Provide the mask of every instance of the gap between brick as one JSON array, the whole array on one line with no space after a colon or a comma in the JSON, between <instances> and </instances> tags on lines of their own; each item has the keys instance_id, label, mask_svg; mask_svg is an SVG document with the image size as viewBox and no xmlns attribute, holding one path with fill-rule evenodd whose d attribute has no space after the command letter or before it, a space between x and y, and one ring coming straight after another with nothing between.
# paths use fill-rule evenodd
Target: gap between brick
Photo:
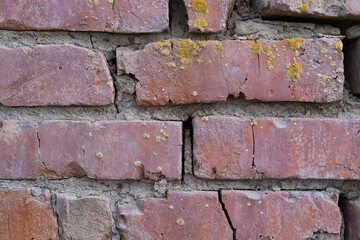
<instances>
[{"instance_id":1,"label":"gap between brick","mask_svg":"<svg viewBox=\"0 0 360 240\"><path fill-rule=\"evenodd\" d=\"M184 183L185 171L186 152L186 146L187 148L186 139L186 132L189 131L190 131L190 138L191 156L191 163L192 167L191 168L193 172L193 128L192 124L193 118L189 117L186 121L183 121L182 138L183 141L182 146L182 170L181 183Z\"/></svg>"},{"instance_id":2,"label":"gap between brick","mask_svg":"<svg viewBox=\"0 0 360 240\"><path fill-rule=\"evenodd\" d=\"M222 207L222 209L229 224L229 225L233 232L233 240L236 240L236 229L232 223L231 219L227 210L225 204L222 200L222 196L221 191L223 190L219 190L218 193L218 199Z\"/></svg>"}]
</instances>

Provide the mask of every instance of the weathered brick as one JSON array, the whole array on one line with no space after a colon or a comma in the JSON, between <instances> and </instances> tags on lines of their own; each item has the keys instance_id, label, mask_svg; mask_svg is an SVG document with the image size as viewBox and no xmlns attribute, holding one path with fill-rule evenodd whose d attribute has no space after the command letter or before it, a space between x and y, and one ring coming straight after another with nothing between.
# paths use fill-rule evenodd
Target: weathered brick
<instances>
[{"instance_id":1,"label":"weathered brick","mask_svg":"<svg viewBox=\"0 0 360 240\"><path fill-rule=\"evenodd\" d=\"M346 49L345 59L346 65L346 72L347 80L350 86L352 92L356 94L360 94L360 37L349 44Z\"/></svg>"},{"instance_id":2,"label":"weathered brick","mask_svg":"<svg viewBox=\"0 0 360 240\"><path fill-rule=\"evenodd\" d=\"M31 194L31 189L19 189L15 190L0 190L0 240L18 239L55 240L59 239L58 230L57 218L51 207L51 196L49 190L43 190L40 196L34 197Z\"/></svg>"},{"instance_id":3,"label":"weathered brick","mask_svg":"<svg viewBox=\"0 0 360 240\"><path fill-rule=\"evenodd\" d=\"M360 179L360 160L358 157L360 154L360 141L358 133L360 126L360 120L355 119L259 119L254 127L255 153L254 157L255 159L256 170L262 174L264 178L292 178L307 179L311 178L318 179Z\"/></svg>"},{"instance_id":4,"label":"weathered brick","mask_svg":"<svg viewBox=\"0 0 360 240\"><path fill-rule=\"evenodd\" d=\"M119 48L117 52L118 66L118 74L129 73L134 74L139 82L136 87L137 105L144 106L172 104L186 104L200 102L211 102L224 101L230 96L238 96L242 93L248 99L255 99L265 101L292 101L315 102L329 102L341 100L344 80L343 67L342 43L338 38L304 39L290 39L283 41L264 41L257 43L253 41L239 41L231 40L222 42L212 41L194 43L190 40L169 40L146 45L143 50L130 51Z\"/></svg>"},{"instance_id":5,"label":"weathered brick","mask_svg":"<svg viewBox=\"0 0 360 240\"><path fill-rule=\"evenodd\" d=\"M188 22L190 32L203 32L207 33L218 32L226 30L227 20L233 8L235 1L233 0L224 1L210 0L183 0L186 6L189 21Z\"/></svg>"},{"instance_id":6,"label":"weathered brick","mask_svg":"<svg viewBox=\"0 0 360 240\"><path fill-rule=\"evenodd\" d=\"M202 119L194 119L193 124L194 134L193 138L194 168L194 175L201 178L222 179L250 178L254 177L254 172L252 168L253 142L251 125L251 120L232 117L205 117Z\"/></svg>"},{"instance_id":7,"label":"weathered brick","mask_svg":"<svg viewBox=\"0 0 360 240\"><path fill-rule=\"evenodd\" d=\"M110 206L110 199L103 197L89 197L77 198L74 194L66 193L64 194L56 194L56 203L55 210L59 217L60 233L61 239L70 239L85 240L89 239L106 240L110 239L112 235L112 220Z\"/></svg>"},{"instance_id":8,"label":"weathered brick","mask_svg":"<svg viewBox=\"0 0 360 240\"><path fill-rule=\"evenodd\" d=\"M194 172L196 176L201 178L234 179L255 178L282 179L286 178L309 179L360 179L360 162L358 158L360 154L360 141L358 135L360 127L360 119L282 119L278 118L270 119L256 119L252 122L248 119L232 117L205 117L193 120L194 134Z\"/></svg>"},{"instance_id":9,"label":"weathered brick","mask_svg":"<svg viewBox=\"0 0 360 240\"><path fill-rule=\"evenodd\" d=\"M161 122L151 121L147 122L135 121L130 122L120 121L102 122L92 123L88 122L62 121L51 121L40 124L39 129L41 160L46 166L45 176L49 178L66 178L74 176L78 177L85 176L97 179L141 179L146 178L157 180L163 175L168 179L172 180L181 179L182 153L182 124L178 122Z\"/></svg>"},{"instance_id":10,"label":"weathered brick","mask_svg":"<svg viewBox=\"0 0 360 240\"><path fill-rule=\"evenodd\" d=\"M40 169L41 165L39 159L39 154L38 152L39 148L35 125L30 122L8 121L0 121L0 179L33 179L38 177L41 173Z\"/></svg>"},{"instance_id":11,"label":"weathered brick","mask_svg":"<svg viewBox=\"0 0 360 240\"><path fill-rule=\"evenodd\" d=\"M137 0L133 1L125 0L89 0L79 1L59 2L55 0L34 0L30 2L26 0L5 0L0 2L0 28L14 30L56 30L79 31L94 31L124 33L139 33L160 32L167 31L168 27L168 1L157 0L151 1L143 1Z\"/></svg>"},{"instance_id":12,"label":"weathered brick","mask_svg":"<svg viewBox=\"0 0 360 240\"><path fill-rule=\"evenodd\" d=\"M270 192L266 191L262 192L248 191L221 191L223 201L233 225L237 229L236 234L236 239L316 239L341 240L340 232L342 221L341 213L337 205L338 199L338 195L324 192Z\"/></svg>"},{"instance_id":13,"label":"weathered brick","mask_svg":"<svg viewBox=\"0 0 360 240\"><path fill-rule=\"evenodd\" d=\"M125 205L118 205L118 227L123 238L127 240L144 239L232 239L233 233L223 211L220 203L218 199L218 192L213 192L198 191L194 192L168 192L168 199L154 199L138 200Z\"/></svg>"},{"instance_id":14,"label":"weathered brick","mask_svg":"<svg viewBox=\"0 0 360 240\"><path fill-rule=\"evenodd\" d=\"M345 239L360 239L360 227L359 229L360 223L360 204L358 200L351 201L349 200L343 200L341 204L345 227Z\"/></svg>"},{"instance_id":15,"label":"weathered brick","mask_svg":"<svg viewBox=\"0 0 360 240\"><path fill-rule=\"evenodd\" d=\"M13 49L4 47L0 47L0 59L1 63L0 68L0 103L6 106L43 106L54 105L58 106L81 105L87 106L94 105L106 105L112 103L114 98L114 91L112 79L109 72L105 58L102 54L83 48L73 46L55 45L47 45L31 48L25 47Z\"/></svg>"},{"instance_id":16,"label":"weathered brick","mask_svg":"<svg viewBox=\"0 0 360 240\"><path fill-rule=\"evenodd\" d=\"M305 1L281 0L254 0L253 6L260 11L263 16L270 17L276 17L283 16L287 17L308 18L336 19L342 19L360 20L360 6L358 0L331 0L325 1L321 0Z\"/></svg>"}]
</instances>

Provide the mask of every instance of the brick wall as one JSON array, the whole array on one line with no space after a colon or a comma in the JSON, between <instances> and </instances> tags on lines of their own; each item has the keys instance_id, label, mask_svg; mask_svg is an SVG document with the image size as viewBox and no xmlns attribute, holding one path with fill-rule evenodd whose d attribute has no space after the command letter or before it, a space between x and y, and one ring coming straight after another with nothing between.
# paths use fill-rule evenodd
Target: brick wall
<instances>
[{"instance_id":1,"label":"brick wall","mask_svg":"<svg viewBox=\"0 0 360 240\"><path fill-rule=\"evenodd\" d=\"M0 8L0 240L141 240L174 239L213 240L217 239L260 240L283 239L360 240L360 6L357 0L143 0L82 0L61 2L53 0L1 0Z\"/></svg>"}]
</instances>

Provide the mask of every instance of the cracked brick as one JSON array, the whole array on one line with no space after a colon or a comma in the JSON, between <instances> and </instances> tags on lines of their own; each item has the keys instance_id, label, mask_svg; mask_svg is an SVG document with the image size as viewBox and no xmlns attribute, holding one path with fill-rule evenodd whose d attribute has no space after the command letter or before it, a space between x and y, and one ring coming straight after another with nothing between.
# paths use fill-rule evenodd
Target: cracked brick
<instances>
[{"instance_id":1,"label":"cracked brick","mask_svg":"<svg viewBox=\"0 0 360 240\"><path fill-rule=\"evenodd\" d=\"M324 238L326 239L341 240L340 234L342 221L342 217L338 205L338 194L323 192L303 192L299 191L283 192L257 191L221 191L222 198L236 231L236 239L307 239L315 236L319 232L328 234L332 238Z\"/></svg>"},{"instance_id":2,"label":"cracked brick","mask_svg":"<svg viewBox=\"0 0 360 240\"><path fill-rule=\"evenodd\" d=\"M200 103L224 101L230 96L239 97L242 93L248 100L275 101L328 102L339 101L342 97L344 80L343 65L342 42L337 38L322 38L320 39L290 39L282 41L263 41L259 42L230 40L221 42L217 41L195 42L189 39L185 40L169 40L145 45L144 50L132 50L120 48L117 51L117 58L118 74L128 73L134 75L139 82L136 86L136 98L138 106L151 106L155 105Z\"/></svg>"},{"instance_id":3,"label":"cracked brick","mask_svg":"<svg viewBox=\"0 0 360 240\"><path fill-rule=\"evenodd\" d=\"M197 177L215 179L250 179L254 178L275 179L360 179L359 162L358 156L360 155L359 138L360 121L356 119L306 119L298 118L290 119L280 118L258 119L250 119L234 117L217 117L211 116L193 120L194 138L194 173Z\"/></svg>"},{"instance_id":4,"label":"cracked brick","mask_svg":"<svg viewBox=\"0 0 360 240\"><path fill-rule=\"evenodd\" d=\"M117 226L120 230L122 238L126 240L145 239L225 239L232 239L233 233L223 212L219 201L217 192L195 191L190 192L169 192L167 199L148 199L138 200L122 205L118 204L118 221Z\"/></svg>"}]
</instances>

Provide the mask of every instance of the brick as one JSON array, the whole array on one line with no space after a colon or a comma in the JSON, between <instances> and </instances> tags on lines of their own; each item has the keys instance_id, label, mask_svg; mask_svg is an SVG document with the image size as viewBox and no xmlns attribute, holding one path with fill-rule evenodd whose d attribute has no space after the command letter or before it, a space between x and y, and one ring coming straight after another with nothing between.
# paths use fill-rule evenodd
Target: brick
<instances>
[{"instance_id":1,"label":"brick","mask_svg":"<svg viewBox=\"0 0 360 240\"><path fill-rule=\"evenodd\" d=\"M346 72L347 80L350 86L351 90L354 94L360 94L360 37L349 44L346 49L345 59L346 65Z\"/></svg>"},{"instance_id":2,"label":"brick","mask_svg":"<svg viewBox=\"0 0 360 240\"><path fill-rule=\"evenodd\" d=\"M233 233L223 211L219 201L217 192L196 191L194 192L169 192L167 199L154 199L138 200L125 205L118 205L118 222L117 226L123 239L127 240L144 239L232 239Z\"/></svg>"},{"instance_id":3,"label":"brick","mask_svg":"<svg viewBox=\"0 0 360 240\"><path fill-rule=\"evenodd\" d=\"M354 20L360 20L360 5L358 4L358 0L349 0L345 1L331 0L327 1L319 0L315 0L311 2L307 1L277 0L255 0L253 6L260 11L263 16L268 17L276 17L283 16L287 17L306 18L310 18L333 19L337 19L341 20L345 19Z\"/></svg>"},{"instance_id":4,"label":"brick","mask_svg":"<svg viewBox=\"0 0 360 240\"><path fill-rule=\"evenodd\" d=\"M193 127L194 131L193 136L194 175L201 178L222 179L250 178L254 177L254 172L252 168L253 142L251 125L251 120L233 117L206 117L202 119L193 119Z\"/></svg>"},{"instance_id":5,"label":"brick","mask_svg":"<svg viewBox=\"0 0 360 240\"><path fill-rule=\"evenodd\" d=\"M235 1L233 0L226 1L208 0L184 0L187 11L189 21L188 22L190 32L201 32L208 33L219 32L223 32L226 28L227 20L230 15L232 10L234 6Z\"/></svg>"},{"instance_id":6,"label":"brick","mask_svg":"<svg viewBox=\"0 0 360 240\"><path fill-rule=\"evenodd\" d=\"M41 166L38 153L39 147L35 125L30 122L8 121L0 121L0 179L34 179L38 177L41 172L40 170Z\"/></svg>"},{"instance_id":7,"label":"brick","mask_svg":"<svg viewBox=\"0 0 360 240\"><path fill-rule=\"evenodd\" d=\"M139 82L136 87L136 98L138 106L145 106L173 104L183 104L225 101L230 96L239 97L242 93L248 100L279 101L326 102L339 101L342 97L344 80L343 65L342 43L338 38L303 39L288 39L284 41L264 41L257 43L253 41L238 41L232 40L221 42L215 41L199 42L195 43L191 40L171 40L149 44L142 50L117 49L117 56L118 74L129 73L135 75Z\"/></svg>"},{"instance_id":8,"label":"brick","mask_svg":"<svg viewBox=\"0 0 360 240\"><path fill-rule=\"evenodd\" d=\"M29 2L26 0L5 0L0 2L0 28L12 30L55 30L78 31L94 31L124 33L139 33L162 32L167 31L168 27L168 1L162 1L158 0L150 1L143 1L137 0L133 1L125 0L107 0L103 1L97 0L87 0L83 1L60 3L55 0L36 0Z\"/></svg>"},{"instance_id":9,"label":"brick","mask_svg":"<svg viewBox=\"0 0 360 240\"><path fill-rule=\"evenodd\" d=\"M49 190L43 190L39 196L35 197L31 196L31 189L18 189L6 190L2 189L0 192L0 236L0 240L19 239L59 240L57 218L51 207L51 196Z\"/></svg>"},{"instance_id":10,"label":"brick","mask_svg":"<svg viewBox=\"0 0 360 240\"><path fill-rule=\"evenodd\" d=\"M344 219L345 229L345 239L360 239L360 228L359 230L360 222L360 204L358 200L351 201L349 200L343 200L341 206Z\"/></svg>"},{"instance_id":11,"label":"brick","mask_svg":"<svg viewBox=\"0 0 360 240\"><path fill-rule=\"evenodd\" d=\"M93 123L88 122L64 121L48 121L41 124L39 129L41 160L45 165L46 169L45 174L46 178L62 178L87 176L91 178L100 179L146 179L159 180L162 175L170 180L177 180L181 178L182 154L182 123L176 122L163 122L151 121L147 122L135 121L130 122L120 121L99 122Z\"/></svg>"},{"instance_id":12,"label":"brick","mask_svg":"<svg viewBox=\"0 0 360 240\"><path fill-rule=\"evenodd\" d=\"M103 197L87 197L77 198L73 193L56 194L56 203L55 210L59 217L60 233L61 239L70 239L85 240L90 239L107 240L111 238L112 234L112 219L110 207L110 199Z\"/></svg>"},{"instance_id":13,"label":"brick","mask_svg":"<svg viewBox=\"0 0 360 240\"><path fill-rule=\"evenodd\" d=\"M12 49L4 47L0 47L0 60L2 63L0 67L0 103L6 106L68 106L72 105L93 106L107 105L113 103L114 97L114 91L112 79L109 72L105 58L101 53L93 52L87 49L73 46L55 45L47 45L31 48L25 47Z\"/></svg>"},{"instance_id":14,"label":"brick","mask_svg":"<svg viewBox=\"0 0 360 240\"><path fill-rule=\"evenodd\" d=\"M307 179L311 178L316 179L360 179L360 162L358 157L360 153L360 140L358 134L360 127L360 120L356 119L258 119L257 124L254 128L255 150L255 160L256 170L262 174L264 178L290 178Z\"/></svg>"},{"instance_id":15,"label":"brick","mask_svg":"<svg viewBox=\"0 0 360 240\"><path fill-rule=\"evenodd\" d=\"M277 179L360 179L360 162L357 157L360 153L360 141L357 136L360 125L360 120L354 119L284 119L280 118L266 119L256 119L252 122L248 119L233 117L210 117L193 120L194 138L194 173L198 178L215 179L250 179L254 178Z\"/></svg>"},{"instance_id":16,"label":"brick","mask_svg":"<svg viewBox=\"0 0 360 240\"><path fill-rule=\"evenodd\" d=\"M265 191L261 192L249 191L221 191L223 201L227 210L232 223L236 230L236 239L324 239L341 240L340 232L342 221L341 213L337 205L339 195L325 192L275 192Z\"/></svg>"}]
</instances>

